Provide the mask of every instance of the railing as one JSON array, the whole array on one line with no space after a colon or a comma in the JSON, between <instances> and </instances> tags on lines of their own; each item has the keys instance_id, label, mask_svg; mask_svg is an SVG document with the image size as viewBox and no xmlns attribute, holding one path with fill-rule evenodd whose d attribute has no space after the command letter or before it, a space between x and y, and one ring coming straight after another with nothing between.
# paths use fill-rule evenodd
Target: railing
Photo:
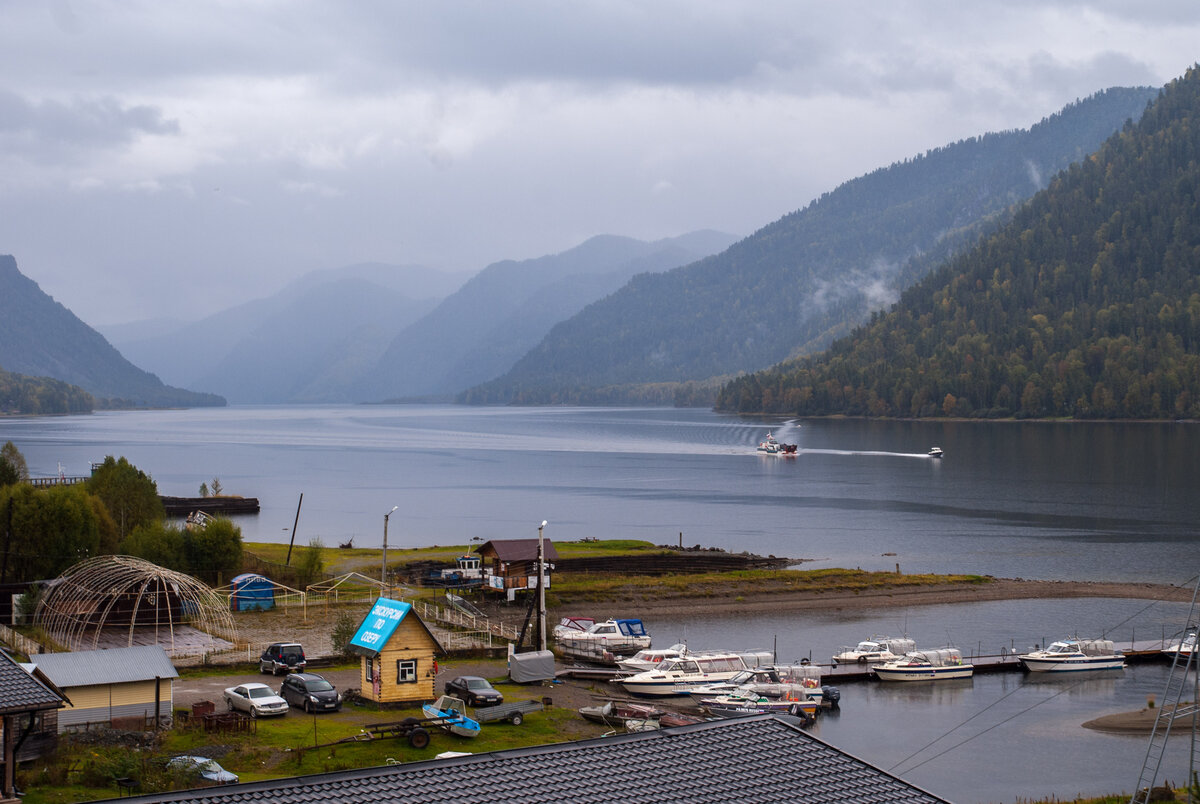
<instances>
[{"instance_id":1,"label":"railing","mask_svg":"<svg viewBox=\"0 0 1200 804\"><path fill-rule=\"evenodd\" d=\"M444 608L433 604L427 601L419 601L415 604L418 608L418 614L425 620L454 626L465 631L486 632L505 640L514 641L518 638L519 634L516 628L500 623L490 621L488 617L477 617L455 609Z\"/></svg>"}]
</instances>

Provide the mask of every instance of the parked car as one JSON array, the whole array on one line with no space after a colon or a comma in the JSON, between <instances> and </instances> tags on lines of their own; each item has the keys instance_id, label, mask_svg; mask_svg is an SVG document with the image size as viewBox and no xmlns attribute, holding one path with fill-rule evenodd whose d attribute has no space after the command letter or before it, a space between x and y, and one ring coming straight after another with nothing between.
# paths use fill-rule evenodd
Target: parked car
<instances>
[{"instance_id":1,"label":"parked car","mask_svg":"<svg viewBox=\"0 0 1200 804\"><path fill-rule=\"evenodd\" d=\"M260 655L260 673L270 672L274 675L290 672L302 672L306 665L304 650L299 643L273 643Z\"/></svg>"},{"instance_id":2,"label":"parked car","mask_svg":"<svg viewBox=\"0 0 1200 804\"><path fill-rule=\"evenodd\" d=\"M305 712L324 711L337 711L341 708L342 697L332 684L320 675L312 673L297 673L288 676L281 685L279 695L291 705L301 707Z\"/></svg>"},{"instance_id":3,"label":"parked car","mask_svg":"<svg viewBox=\"0 0 1200 804\"><path fill-rule=\"evenodd\" d=\"M264 683L247 683L238 686L225 689L224 696L229 711L242 711L248 713L253 719L262 716L287 714L289 704Z\"/></svg>"},{"instance_id":4,"label":"parked car","mask_svg":"<svg viewBox=\"0 0 1200 804\"><path fill-rule=\"evenodd\" d=\"M214 760L206 757L187 755L181 755L170 759L167 763L167 768L178 769L197 773L202 780L220 785L238 783L240 777L224 769Z\"/></svg>"},{"instance_id":5,"label":"parked car","mask_svg":"<svg viewBox=\"0 0 1200 804\"><path fill-rule=\"evenodd\" d=\"M486 679L475 676L460 676L445 682L445 694L458 696L469 705L476 707L490 706L499 704L503 702L503 696Z\"/></svg>"}]
</instances>

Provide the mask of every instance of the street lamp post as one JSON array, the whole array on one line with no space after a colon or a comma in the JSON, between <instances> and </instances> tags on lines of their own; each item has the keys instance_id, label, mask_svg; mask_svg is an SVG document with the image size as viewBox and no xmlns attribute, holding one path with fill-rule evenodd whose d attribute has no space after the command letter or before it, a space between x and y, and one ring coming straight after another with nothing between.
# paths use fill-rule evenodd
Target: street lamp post
<instances>
[{"instance_id":1,"label":"street lamp post","mask_svg":"<svg viewBox=\"0 0 1200 804\"><path fill-rule=\"evenodd\" d=\"M538 619L539 651L547 651L545 591L545 572L543 530L548 523L544 520L538 528Z\"/></svg>"},{"instance_id":2,"label":"street lamp post","mask_svg":"<svg viewBox=\"0 0 1200 804\"><path fill-rule=\"evenodd\" d=\"M384 520L383 545L381 571L381 582L386 590L386 566L387 544L387 536L388 522L390 515L398 509L398 505L393 507L390 511L385 514ZM384 591L381 588L381 597Z\"/></svg>"}]
</instances>

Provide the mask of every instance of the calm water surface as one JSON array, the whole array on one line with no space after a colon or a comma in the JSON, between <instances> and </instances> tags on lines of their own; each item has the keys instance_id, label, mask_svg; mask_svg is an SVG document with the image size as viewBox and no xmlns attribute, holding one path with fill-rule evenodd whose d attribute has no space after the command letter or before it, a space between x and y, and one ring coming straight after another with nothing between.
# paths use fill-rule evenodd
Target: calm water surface
<instances>
[{"instance_id":1,"label":"calm water surface","mask_svg":"<svg viewBox=\"0 0 1200 804\"><path fill-rule=\"evenodd\" d=\"M260 498L262 513L238 519L247 541L287 542L303 494L296 541L380 546L385 512L400 505L388 524L389 547L533 536L544 519L551 539L634 538L660 543L713 546L810 560L806 566L852 566L920 572L966 572L1008 577L1189 583L1198 571L1196 522L1200 522L1200 429L1184 424L934 423L835 421L790 423L719 416L708 411L648 409L481 409L440 406L382 407L268 407L112 413L45 419L0 419L0 442L11 440L22 450L34 475L81 474L106 455L124 456L155 478L162 494L189 496L217 476L227 492ZM1166 682L1162 667L1141 666L1078 684L1008 675L984 676L947 686L856 684L844 690L842 714L814 727L819 737L956 802L1015 801L1017 796L1072 796L1133 789L1145 750L1146 738L1096 734L1078 725L1100 714L1141 708ZM1071 633L1156 640L1183 627L1187 607L1120 600L1002 601L904 609L788 613L752 619L704 615L650 623L657 645L684 638L695 647L777 648L782 660L809 656L824 662L836 647L879 633L908 633L925 647L954 643L968 652L1027 647ZM795 459L757 455L753 447L769 430L801 448ZM941 462L925 456L933 444L946 450Z\"/></svg>"}]
</instances>

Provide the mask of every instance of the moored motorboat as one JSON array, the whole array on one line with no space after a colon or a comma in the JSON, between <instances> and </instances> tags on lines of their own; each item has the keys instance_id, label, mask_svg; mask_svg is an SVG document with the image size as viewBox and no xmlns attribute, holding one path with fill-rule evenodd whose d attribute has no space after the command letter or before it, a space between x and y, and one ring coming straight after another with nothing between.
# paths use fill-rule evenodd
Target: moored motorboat
<instances>
[{"instance_id":1,"label":"moored motorboat","mask_svg":"<svg viewBox=\"0 0 1200 804\"><path fill-rule=\"evenodd\" d=\"M628 693L641 696L664 697L688 694L689 688L726 681L748 667L741 654L706 652L693 654L682 658L666 660L654 669L615 680Z\"/></svg>"},{"instance_id":2,"label":"moored motorboat","mask_svg":"<svg viewBox=\"0 0 1200 804\"><path fill-rule=\"evenodd\" d=\"M651 647L651 638L641 620L633 618L612 619L602 622L594 622L585 630L578 630L577 618L571 618L577 622L568 625L565 619L554 631L556 645L564 656L598 663L615 664L619 657L630 656Z\"/></svg>"},{"instance_id":3,"label":"moored motorboat","mask_svg":"<svg viewBox=\"0 0 1200 804\"><path fill-rule=\"evenodd\" d=\"M1186 635L1179 641L1169 645L1163 649L1163 653L1174 658L1182 659L1186 661L1196 650L1197 638L1197 631L1188 631Z\"/></svg>"},{"instance_id":4,"label":"moored motorboat","mask_svg":"<svg viewBox=\"0 0 1200 804\"><path fill-rule=\"evenodd\" d=\"M1054 642L1045 649L1019 655L1018 659L1025 668L1032 672L1069 672L1119 669L1124 667L1124 656L1122 652L1114 649L1112 640L1069 638Z\"/></svg>"},{"instance_id":5,"label":"moored motorboat","mask_svg":"<svg viewBox=\"0 0 1200 804\"><path fill-rule=\"evenodd\" d=\"M443 695L434 703L426 704L421 708L426 718L439 720L436 725L455 735L466 738L473 738L478 736L481 730L480 724L466 715L466 706L462 699L447 695Z\"/></svg>"},{"instance_id":6,"label":"moored motorboat","mask_svg":"<svg viewBox=\"0 0 1200 804\"><path fill-rule=\"evenodd\" d=\"M616 664L619 669L631 673L642 672L653 669L665 660L685 657L689 652L685 644L679 643L664 649L656 649L652 648L639 651L632 656L617 659Z\"/></svg>"},{"instance_id":7,"label":"moored motorboat","mask_svg":"<svg viewBox=\"0 0 1200 804\"><path fill-rule=\"evenodd\" d=\"M808 696L808 690L798 685L782 685L771 694L746 688L733 691L723 695L701 699L698 704L706 712L715 717L728 717L742 715L769 713L784 713L802 716L815 717L820 705Z\"/></svg>"},{"instance_id":8,"label":"moored motorboat","mask_svg":"<svg viewBox=\"0 0 1200 804\"><path fill-rule=\"evenodd\" d=\"M908 652L901 658L875 665L871 671L882 681L919 681L970 678L973 674L974 666L963 662L961 650L948 648L913 651Z\"/></svg>"},{"instance_id":9,"label":"moored motorboat","mask_svg":"<svg viewBox=\"0 0 1200 804\"><path fill-rule=\"evenodd\" d=\"M872 664L894 660L915 649L915 641L906 637L891 637L875 635L868 640L861 641L854 647L844 647L832 657L834 664L845 663Z\"/></svg>"},{"instance_id":10,"label":"moored motorboat","mask_svg":"<svg viewBox=\"0 0 1200 804\"><path fill-rule=\"evenodd\" d=\"M769 692L780 685L793 684L801 686L806 692L806 696L821 704L827 688L820 685L821 676L819 667L811 664L805 665L777 665L749 668L734 675L726 681L692 688L687 691L694 701L699 701L704 698L713 698L740 690L760 691Z\"/></svg>"}]
</instances>

